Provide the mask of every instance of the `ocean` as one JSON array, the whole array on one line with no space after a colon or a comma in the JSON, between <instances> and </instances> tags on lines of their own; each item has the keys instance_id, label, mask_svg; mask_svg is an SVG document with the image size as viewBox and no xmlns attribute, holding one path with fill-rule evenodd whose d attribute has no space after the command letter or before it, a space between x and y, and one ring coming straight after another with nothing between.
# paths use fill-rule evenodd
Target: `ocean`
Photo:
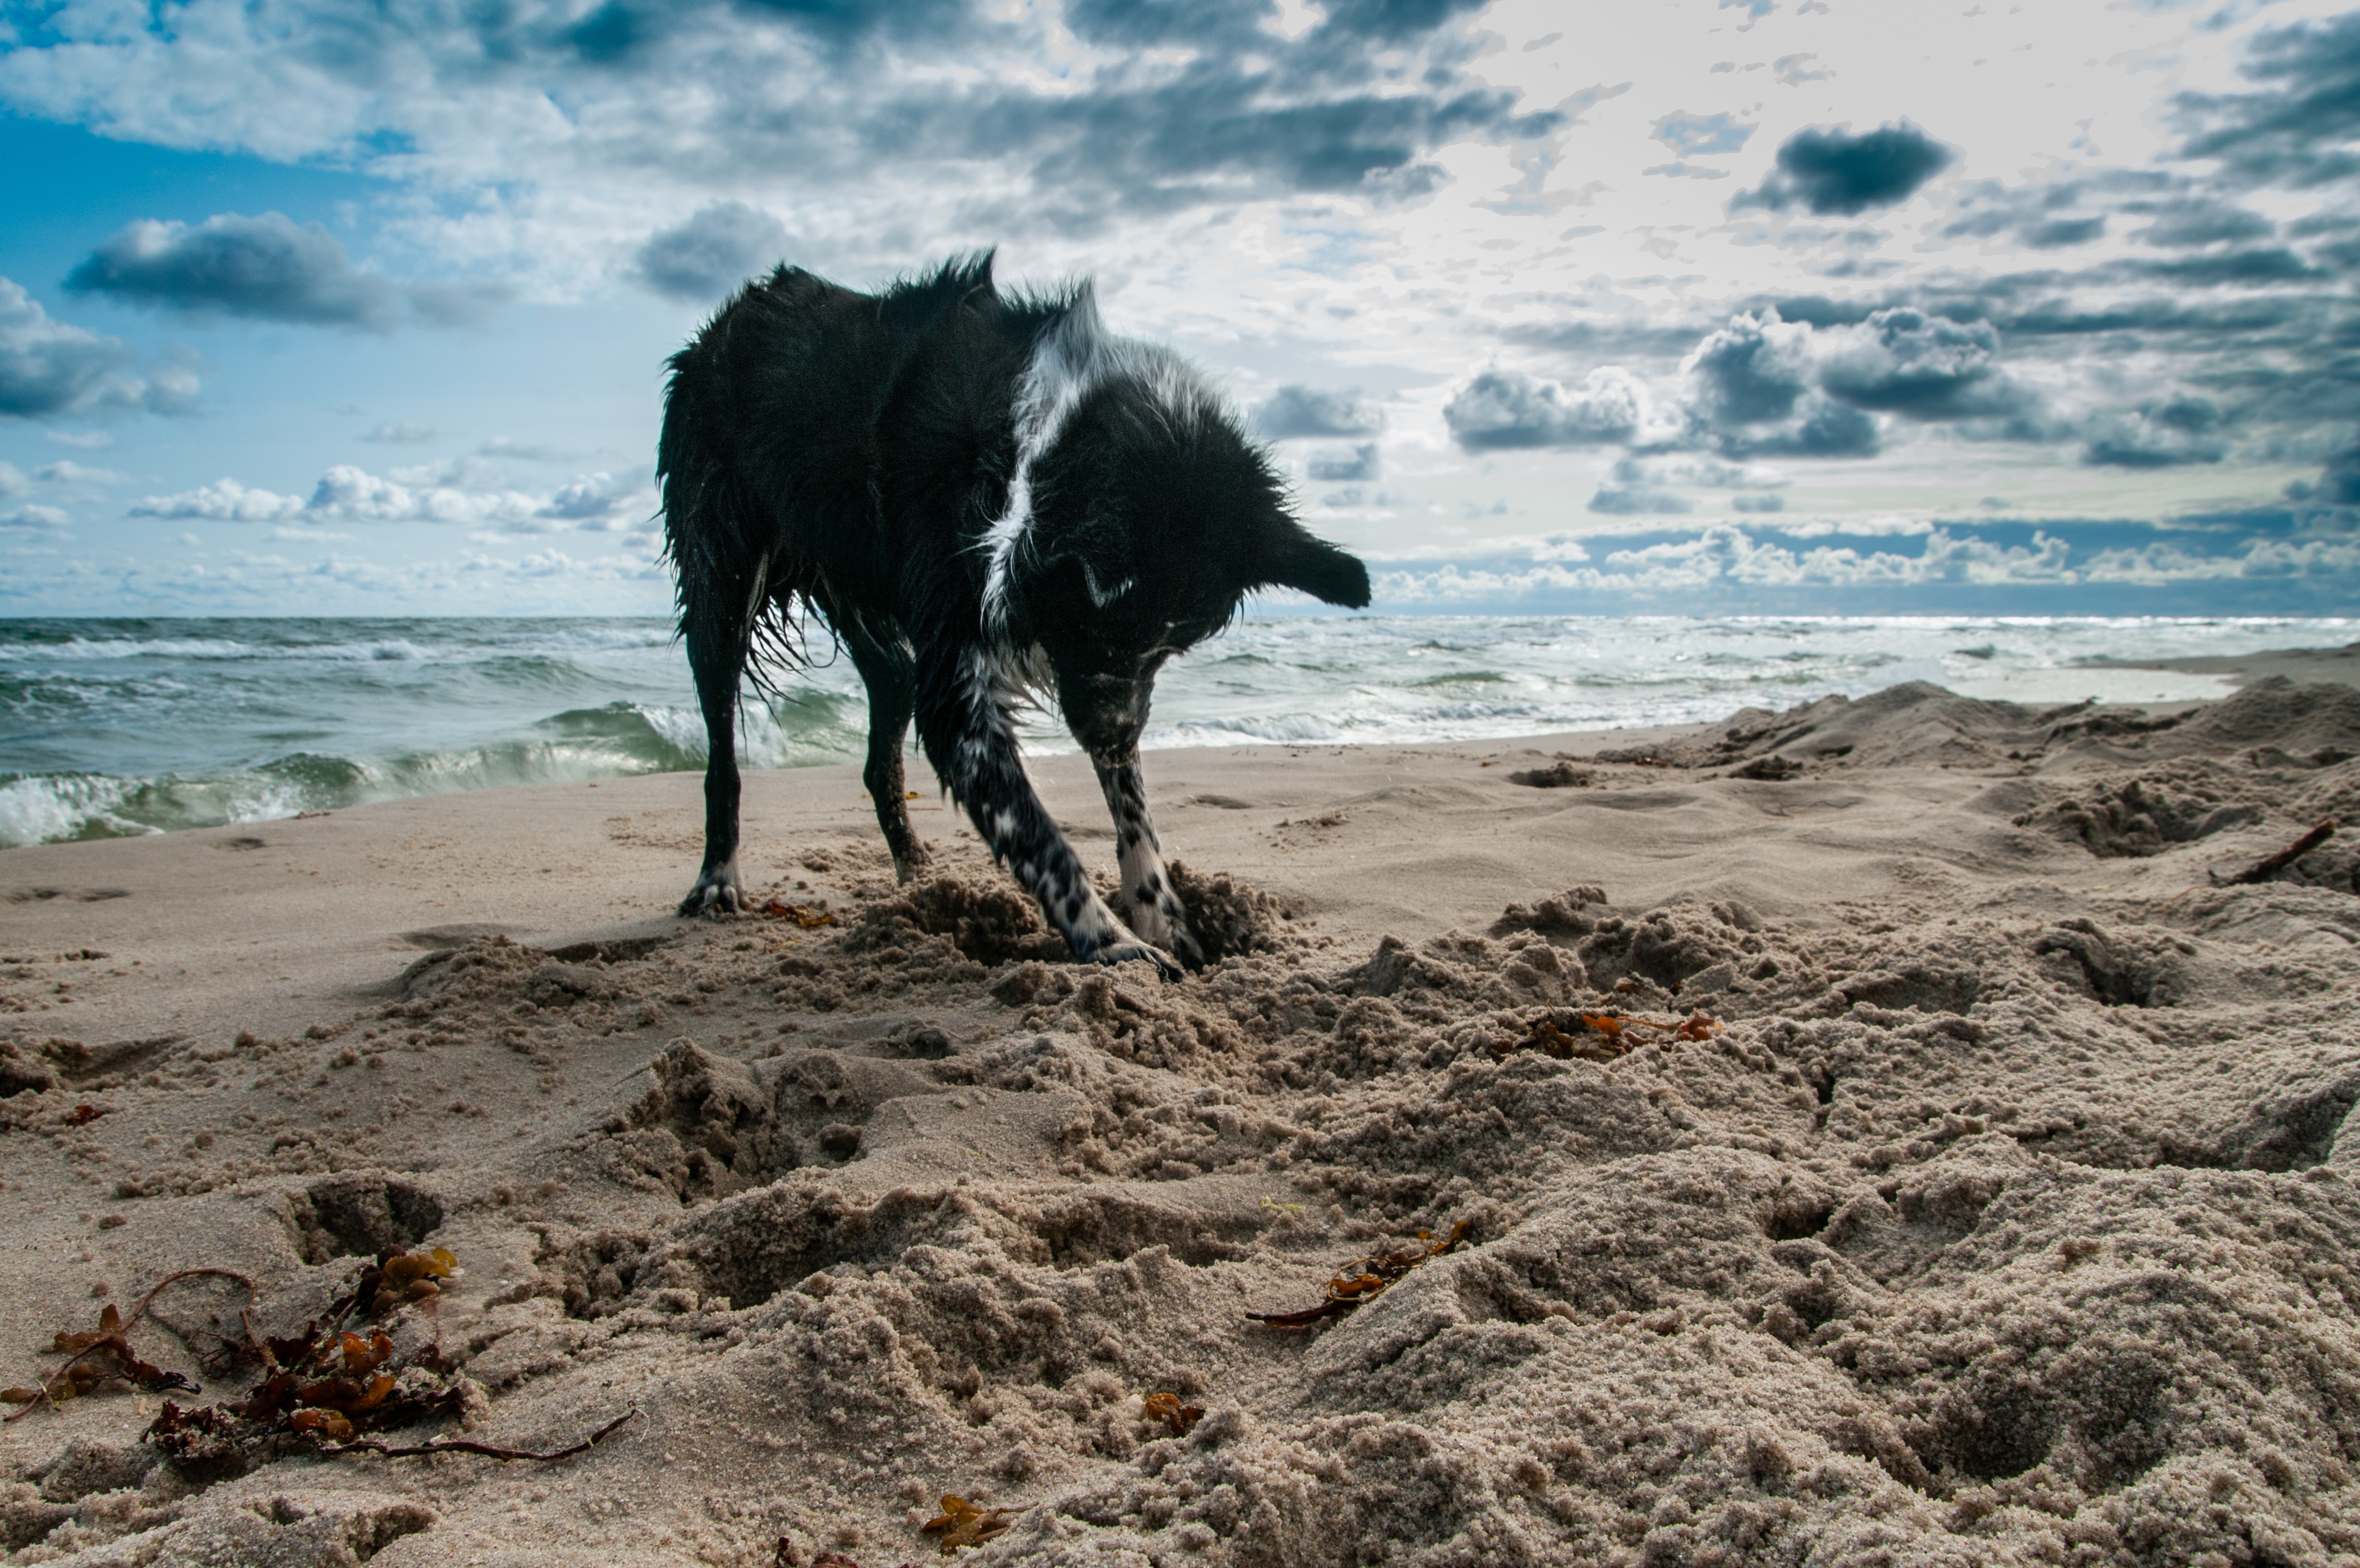
<instances>
[{"instance_id":1,"label":"ocean","mask_svg":"<svg viewBox=\"0 0 2360 1568\"><path fill-rule=\"evenodd\" d=\"M683 652L663 619L0 619L0 846L269 820L393 798L702 768L705 745ZM2105 667L2102 662L2342 645L2360 637L2360 618L1278 616L1249 619L1169 667L1159 681L1147 746L1429 742L1698 721L1924 679L1969 695L2033 702L2169 701L2223 694L2214 677ZM740 756L750 768L782 768L857 760L864 746L865 707L856 672L821 640L818 668L746 704ZM1032 719L1025 742L1036 753L1074 749L1054 719Z\"/></svg>"}]
</instances>

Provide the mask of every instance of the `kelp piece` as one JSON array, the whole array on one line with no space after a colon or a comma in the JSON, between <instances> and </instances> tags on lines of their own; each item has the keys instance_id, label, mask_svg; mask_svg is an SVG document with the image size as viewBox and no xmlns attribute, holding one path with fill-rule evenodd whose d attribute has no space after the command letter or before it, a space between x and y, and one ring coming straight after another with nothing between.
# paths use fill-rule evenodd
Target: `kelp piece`
<instances>
[{"instance_id":1,"label":"kelp piece","mask_svg":"<svg viewBox=\"0 0 2360 1568\"><path fill-rule=\"evenodd\" d=\"M1326 1299L1317 1306L1293 1312L1245 1314L1250 1320L1278 1329L1307 1328L1328 1318L1343 1315L1367 1302L1426 1262L1466 1246L1472 1222L1461 1220L1442 1241L1432 1240L1429 1231L1416 1233L1422 1247L1380 1256L1362 1257L1349 1263L1328 1282Z\"/></svg>"},{"instance_id":2,"label":"kelp piece","mask_svg":"<svg viewBox=\"0 0 2360 1568\"><path fill-rule=\"evenodd\" d=\"M942 1514L921 1528L923 1532L941 1534L940 1552L947 1557L963 1546L978 1546L1007 1530L1009 1508L984 1509L972 1502L952 1495L945 1495L941 1500Z\"/></svg>"},{"instance_id":3,"label":"kelp piece","mask_svg":"<svg viewBox=\"0 0 2360 1568\"><path fill-rule=\"evenodd\" d=\"M1206 1413L1200 1406L1183 1404L1178 1396L1170 1392L1157 1392L1144 1398L1142 1418L1164 1424L1175 1438L1185 1438Z\"/></svg>"},{"instance_id":4,"label":"kelp piece","mask_svg":"<svg viewBox=\"0 0 2360 1568\"><path fill-rule=\"evenodd\" d=\"M122 1380L148 1392L198 1391L198 1386L183 1375L160 1369L136 1355L128 1341L126 1322L118 1306L109 1302L103 1310L98 1329L86 1331L58 1331L53 1337L53 1351L71 1357L36 1388L12 1388L0 1391L0 1399L23 1407L6 1419L17 1421L38 1406L52 1406L87 1394L105 1382ZM145 1299L134 1313L146 1310Z\"/></svg>"},{"instance_id":5,"label":"kelp piece","mask_svg":"<svg viewBox=\"0 0 2360 1568\"><path fill-rule=\"evenodd\" d=\"M1718 1020L1699 1010L1683 1019L1662 1021L1603 1011L1592 1011L1545 1012L1532 1025L1526 1037L1513 1044L1492 1049L1496 1060L1524 1051L1535 1051L1559 1060L1610 1061L1644 1044L1649 1032L1677 1041L1699 1041L1710 1039L1723 1028Z\"/></svg>"}]
</instances>

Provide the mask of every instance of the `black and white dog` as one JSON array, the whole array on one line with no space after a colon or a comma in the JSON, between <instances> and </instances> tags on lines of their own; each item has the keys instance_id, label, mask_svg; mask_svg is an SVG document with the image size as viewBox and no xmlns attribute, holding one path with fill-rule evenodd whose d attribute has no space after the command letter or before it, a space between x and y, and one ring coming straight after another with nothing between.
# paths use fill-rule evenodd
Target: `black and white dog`
<instances>
[{"instance_id":1,"label":"black and white dog","mask_svg":"<svg viewBox=\"0 0 2360 1568\"><path fill-rule=\"evenodd\" d=\"M682 913L727 912L742 907L735 727L740 677L767 655L792 662L803 611L814 611L848 650L869 694L867 786L901 880L926 861L905 811L901 745L913 711L923 752L998 859L1009 864L1080 960L1152 959L1168 977L1203 956L1164 866L1144 798L1137 751L1156 671L1169 659L1225 627L1250 590L1281 584L1348 607L1370 603L1366 568L1295 522L1267 458L1187 365L1170 351L1106 333L1087 284L1048 298L1000 293L985 254L868 296L788 267L746 287L672 361L658 467L684 639L709 737L705 864ZM1096 769L1117 827L1124 918L1107 906L1028 782L1011 725L1011 706L1034 695L1054 698Z\"/></svg>"}]
</instances>

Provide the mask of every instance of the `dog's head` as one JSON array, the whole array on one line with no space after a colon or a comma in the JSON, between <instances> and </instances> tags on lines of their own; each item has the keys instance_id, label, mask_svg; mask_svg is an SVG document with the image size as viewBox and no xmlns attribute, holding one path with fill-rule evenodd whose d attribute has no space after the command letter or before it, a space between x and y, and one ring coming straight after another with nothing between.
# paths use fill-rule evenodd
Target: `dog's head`
<instances>
[{"instance_id":1,"label":"dog's head","mask_svg":"<svg viewBox=\"0 0 2360 1568\"><path fill-rule=\"evenodd\" d=\"M1288 512L1281 485L1264 455L1218 404L1183 375L1154 374L1109 376L1081 397L1032 470L1032 517L1022 560L1008 583L1012 631L1046 650L1066 723L1095 758L1128 757L1145 722L1153 678L1164 661L1226 627L1248 593L1268 587L1291 587L1337 605L1360 609L1371 600L1369 575L1360 560L1310 535Z\"/></svg>"}]
</instances>

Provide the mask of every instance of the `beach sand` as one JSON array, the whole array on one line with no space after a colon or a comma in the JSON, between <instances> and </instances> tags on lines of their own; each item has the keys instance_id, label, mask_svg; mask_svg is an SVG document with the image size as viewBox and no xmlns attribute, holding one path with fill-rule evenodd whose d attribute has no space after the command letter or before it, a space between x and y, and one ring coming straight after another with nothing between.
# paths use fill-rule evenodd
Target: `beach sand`
<instances>
[{"instance_id":1,"label":"beach sand","mask_svg":"<svg viewBox=\"0 0 2360 1568\"><path fill-rule=\"evenodd\" d=\"M685 775L403 800L312 819L0 853L0 1384L38 1385L69 1360L49 1345L190 1268L250 1277L259 1335L300 1336L382 1248L449 1248L459 1267L434 1298L379 1303L403 1395L453 1412L377 1438L563 1448L635 1411L595 1449L555 1462L326 1454L253 1422L185 1466L140 1439L161 1409L238 1401L263 1374L230 1361L244 1290L218 1275L178 1281L127 1329L136 1353L202 1392L101 1387L0 1426L0 1562L230 1564L914 1563L942 1560L925 1525L946 1493L1008 1514L973 1562L1169 1564L1710 1563L2360 1563L2360 1138L2340 1136L2360 1086L2358 832L2333 835L2267 882L2223 882L2326 819L2360 816L2360 657L2276 654L2213 705L2026 710L1912 686L1699 728L1398 748L1277 746L1150 754L1151 803L1222 962L1182 983L1068 964L939 798L912 802L935 874L897 889L853 768L749 777L745 871L787 913L699 923L671 918L698 860L699 781ZM1087 765L1061 757L1034 772L1087 860L1113 862ZM1262 1324L1362 1274L1397 1283L1302 1329Z\"/></svg>"}]
</instances>

